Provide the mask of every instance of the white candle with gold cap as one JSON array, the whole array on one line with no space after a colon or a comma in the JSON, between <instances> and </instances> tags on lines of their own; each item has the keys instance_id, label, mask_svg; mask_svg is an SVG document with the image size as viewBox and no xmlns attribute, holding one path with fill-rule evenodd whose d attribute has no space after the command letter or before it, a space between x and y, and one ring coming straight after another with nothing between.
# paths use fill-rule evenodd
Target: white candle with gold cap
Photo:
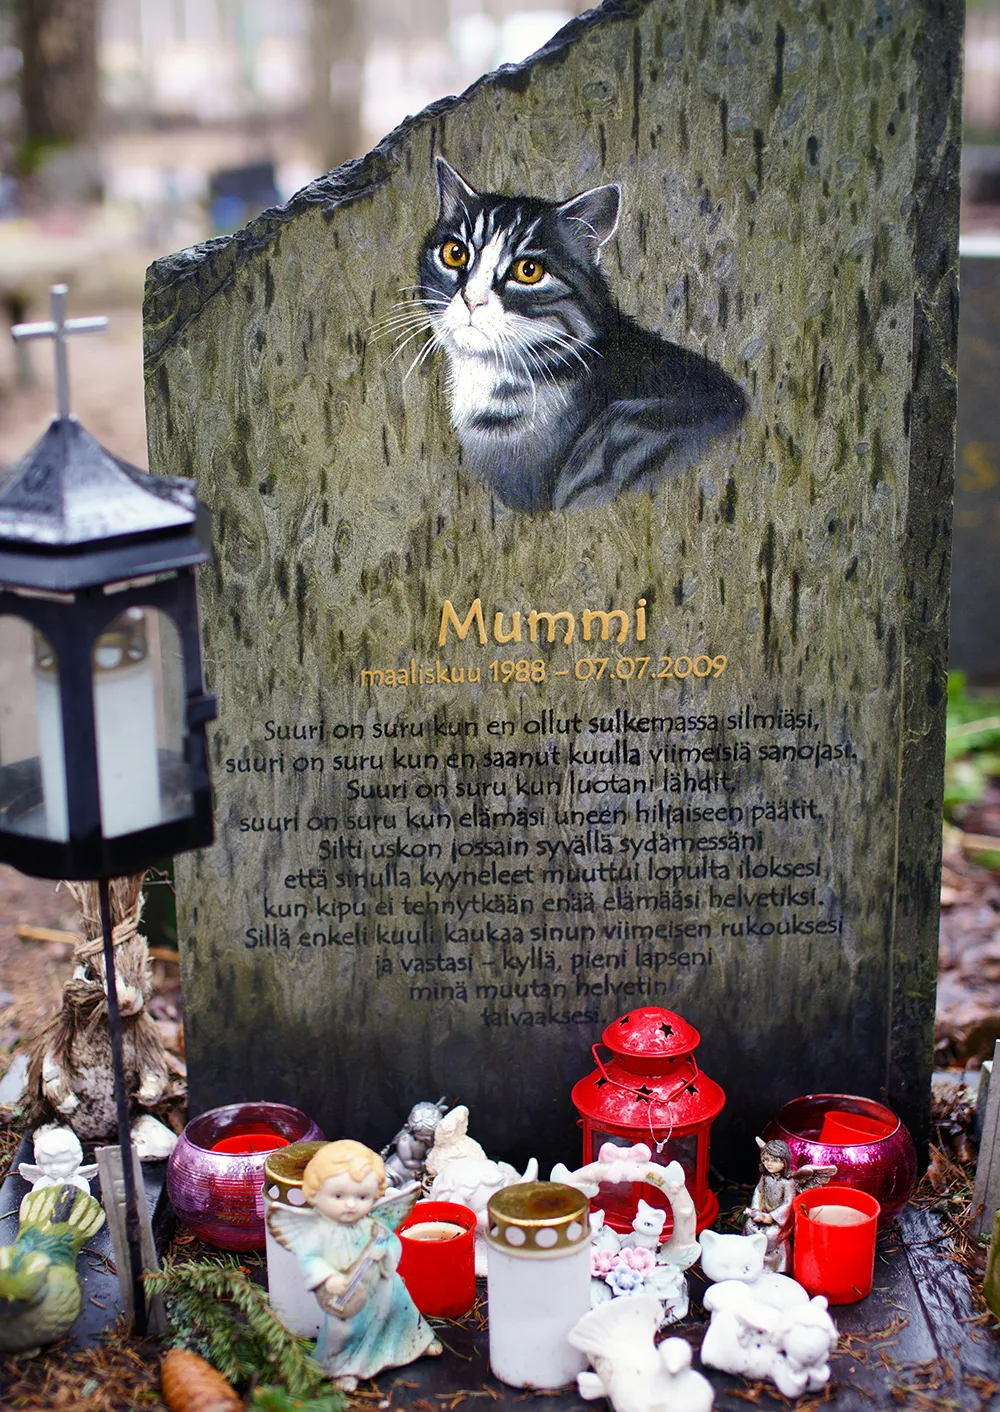
<instances>
[{"instance_id":1,"label":"white candle with gold cap","mask_svg":"<svg viewBox=\"0 0 1000 1412\"><path fill-rule=\"evenodd\" d=\"M505 1187L490 1199L487 1210L487 1259L490 1365L495 1376L511 1386L529 1388L559 1388L569 1383L587 1366L586 1357L568 1343L569 1330L590 1307L590 1237L587 1199L578 1189L555 1182L532 1182Z\"/></svg>"}]
</instances>

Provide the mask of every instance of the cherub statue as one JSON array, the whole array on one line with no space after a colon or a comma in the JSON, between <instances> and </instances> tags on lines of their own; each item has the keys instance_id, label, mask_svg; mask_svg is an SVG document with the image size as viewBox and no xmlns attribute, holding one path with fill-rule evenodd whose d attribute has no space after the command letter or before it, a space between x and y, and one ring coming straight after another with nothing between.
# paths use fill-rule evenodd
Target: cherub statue
<instances>
[{"instance_id":1,"label":"cherub statue","mask_svg":"<svg viewBox=\"0 0 1000 1412\"><path fill-rule=\"evenodd\" d=\"M441 1117L434 1134L433 1143L425 1161L425 1181L429 1183L434 1181L450 1163L467 1159L488 1160L484 1148L474 1139L468 1136L469 1110L466 1105L458 1105Z\"/></svg>"},{"instance_id":2,"label":"cherub statue","mask_svg":"<svg viewBox=\"0 0 1000 1412\"><path fill-rule=\"evenodd\" d=\"M420 1101L412 1107L405 1123L389 1144L383 1148L380 1155L384 1159L387 1184L400 1189L412 1181L422 1181L426 1156L435 1138L436 1131L447 1108L447 1101L443 1097L436 1102Z\"/></svg>"},{"instance_id":3,"label":"cherub statue","mask_svg":"<svg viewBox=\"0 0 1000 1412\"><path fill-rule=\"evenodd\" d=\"M83 1165L83 1148L77 1136L70 1128L55 1124L48 1124L38 1127L33 1135L33 1163L21 1162L18 1167L19 1175L35 1189L70 1184L89 1196L91 1179L98 1173L97 1164Z\"/></svg>"},{"instance_id":4,"label":"cherub statue","mask_svg":"<svg viewBox=\"0 0 1000 1412\"><path fill-rule=\"evenodd\" d=\"M341 1389L353 1390L359 1378L373 1377L386 1368L405 1366L424 1354L439 1355L443 1348L417 1309L397 1271L402 1246L394 1230L412 1208L420 1191L417 1182L385 1198L386 1178L382 1157L358 1142L343 1140L325 1144L306 1165L302 1187L306 1207L272 1205L266 1220L276 1241L297 1256L306 1286L313 1291L326 1316L316 1345L315 1358Z\"/></svg>"},{"instance_id":5,"label":"cherub statue","mask_svg":"<svg viewBox=\"0 0 1000 1412\"><path fill-rule=\"evenodd\" d=\"M535 1181L538 1175L537 1159L531 1158L522 1177L509 1163L493 1161L484 1157L458 1157L445 1164L432 1182L429 1193L432 1200L458 1203L473 1211L477 1218L477 1228L475 1234L475 1274L485 1279L487 1272L487 1255L486 1234L488 1222L488 1202L495 1193L508 1186Z\"/></svg>"},{"instance_id":6,"label":"cherub statue","mask_svg":"<svg viewBox=\"0 0 1000 1412\"><path fill-rule=\"evenodd\" d=\"M757 1136L756 1141L760 1151L760 1176L749 1206L745 1210L744 1235L764 1234L767 1238L766 1269L774 1273L785 1273L790 1265L789 1244L792 1220L792 1202L799 1192L830 1181L837 1172L836 1166L805 1165L792 1171L792 1155L788 1143L780 1139L764 1140Z\"/></svg>"}]
</instances>

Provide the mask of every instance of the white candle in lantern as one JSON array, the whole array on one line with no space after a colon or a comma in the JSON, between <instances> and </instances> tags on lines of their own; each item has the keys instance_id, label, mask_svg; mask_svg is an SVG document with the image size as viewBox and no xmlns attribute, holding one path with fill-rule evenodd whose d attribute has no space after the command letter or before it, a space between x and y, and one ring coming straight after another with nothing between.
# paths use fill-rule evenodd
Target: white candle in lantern
<instances>
[{"instance_id":1,"label":"white candle in lantern","mask_svg":"<svg viewBox=\"0 0 1000 1412\"><path fill-rule=\"evenodd\" d=\"M143 609L132 609L121 615L97 641L93 656L94 705L103 836L114 837L152 827L162 821L157 750L154 675L148 647Z\"/></svg>"},{"instance_id":2,"label":"white candle in lantern","mask_svg":"<svg viewBox=\"0 0 1000 1412\"><path fill-rule=\"evenodd\" d=\"M102 833L109 838L155 826L162 821L157 745L154 673L147 642L144 611L136 607L125 612L97 639L92 660L94 707ZM58 665L44 638L36 635L35 660L36 704L47 837L60 840L68 838L68 813Z\"/></svg>"},{"instance_id":3,"label":"white candle in lantern","mask_svg":"<svg viewBox=\"0 0 1000 1412\"><path fill-rule=\"evenodd\" d=\"M54 655L47 642L40 634L35 634L35 677L36 711L45 821L44 836L55 841L66 841L68 837L68 821L62 717L59 684Z\"/></svg>"}]
</instances>

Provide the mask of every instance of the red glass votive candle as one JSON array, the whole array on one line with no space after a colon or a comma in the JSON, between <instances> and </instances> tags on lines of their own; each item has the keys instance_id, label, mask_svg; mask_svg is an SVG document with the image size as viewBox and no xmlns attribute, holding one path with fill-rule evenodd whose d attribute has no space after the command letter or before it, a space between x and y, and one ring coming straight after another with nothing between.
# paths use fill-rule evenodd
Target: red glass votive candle
<instances>
[{"instance_id":1,"label":"red glass votive candle","mask_svg":"<svg viewBox=\"0 0 1000 1412\"><path fill-rule=\"evenodd\" d=\"M854 1188L829 1184L800 1193L794 1200L793 1274L810 1296L824 1295L830 1304L847 1304L859 1301L870 1293L873 1279L876 1232L881 1206L873 1196Z\"/></svg>"},{"instance_id":2,"label":"red glass votive candle","mask_svg":"<svg viewBox=\"0 0 1000 1412\"><path fill-rule=\"evenodd\" d=\"M403 1248L398 1271L418 1309L425 1315L454 1318L461 1317L473 1307L476 1295L474 1258L475 1212L454 1202L421 1201L397 1231Z\"/></svg>"},{"instance_id":3,"label":"red glass votive candle","mask_svg":"<svg viewBox=\"0 0 1000 1412\"><path fill-rule=\"evenodd\" d=\"M229 1136L213 1144L211 1151L238 1155L247 1155L255 1153L268 1153L279 1147L288 1145L288 1139L269 1129L255 1129Z\"/></svg>"}]
</instances>

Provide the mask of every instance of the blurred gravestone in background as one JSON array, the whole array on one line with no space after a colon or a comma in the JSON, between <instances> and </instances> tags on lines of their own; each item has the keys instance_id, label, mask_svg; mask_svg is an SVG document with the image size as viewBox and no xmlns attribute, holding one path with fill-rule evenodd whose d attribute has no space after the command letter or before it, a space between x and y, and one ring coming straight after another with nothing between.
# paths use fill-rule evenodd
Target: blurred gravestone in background
<instances>
[{"instance_id":1,"label":"blurred gravestone in background","mask_svg":"<svg viewBox=\"0 0 1000 1412\"><path fill-rule=\"evenodd\" d=\"M959 378L952 582L950 665L978 684L1000 684L1000 632L997 625L1000 608L1000 236L964 236L961 249L961 305L958 370Z\"/></svg>"},{"instance_id":2,"label":"blurred gravestone in background","mask_svg":"<svg viewBox=\"0 0 1000 1412\"><path fill-rule=\"evenodd\" d=\"M959 7L849 0L824 19L788 0L710 11L657 0L590 12L534 58L403 125L362 162L315 182L286 207L231 238L153 265L145 305L151 466L193 476L215 517L217 558L204 586L205 654L221 709L214 739L218 843L177 870L192 1107L258 1096L297 1102L334 1135L384 1142L414 1099L449 1091L472 1107L478 1139L498 1155L572 1158L578 1141L568 1094L607 1022L646 1002L678 1010L702 1030L701 1060L730 1096L717 1130L719 1155L750 1168L754 1134L785 1098L810 1090L883 1094L920 1133L925 1127L934 1007L954 397ZM445 359L415 342L397 358L376 331L421 313L408 294L439 203L434 158L443 153L472 187L559 202L604 183L621 184L621 218L601 257L615 300L643 327L697 355L681 386L724 369L746 392L743 423L651 494L627 484L604 504L523 514L486 490L457 442ZM426 271L460 258L444 238Z\"/></svg>"}]
</instances>

